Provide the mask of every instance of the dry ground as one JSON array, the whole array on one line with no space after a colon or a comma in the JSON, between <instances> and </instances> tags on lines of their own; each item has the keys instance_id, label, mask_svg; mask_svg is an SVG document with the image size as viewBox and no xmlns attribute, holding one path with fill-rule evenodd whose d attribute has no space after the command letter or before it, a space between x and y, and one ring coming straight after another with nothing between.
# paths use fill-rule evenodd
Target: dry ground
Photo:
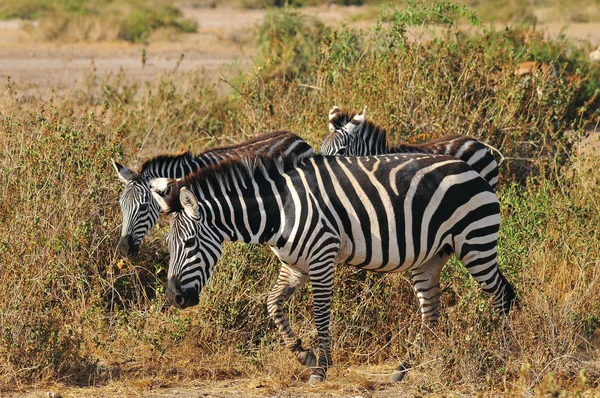
<instances>
[{"instance_id":1,"label":"dry ground","mask_svg":"<svg viewBox=\"0 0 600 398\"><path fill-rule=\"evenodd\" d=\"M116 42L82 43L41 42L33 40L29 34L21 29L22 21L0 21L0 81L5 82L9 76L21 94L50 94L55 90L75 86L85 78L85 74L94 68L99 76L123 71L130 79L149 80L175 69L204 73L207 79L218 83L219 76L234 72L232 62L243 68L251 64L254 51L253 27L264 17L264 10L246 10L223 8L185 9L186 16L198 20L198 33L179 36L178 41L153 40L147 45ZM23 393L5 395L9 397L47 397L49 391L58 392L64 397L104 397L108 396L169 397L183 397L273 396L288 397L346 396L399 397L419 395L425 392L416 391L412 382L395 386L385 385L385 375L395 366L389 363L387 367L338 368L323 386L311 390L300 380L284 390L274 390L271 383L257 379L243 379L212 381L198 381L193 384L175 388L153 385L151 380L125 384L116 383L97 388L80 388L57 385ZM355 19L358 14L373 15L358 7L328 7L305 8L301 11L318 17L332 25L344 20L357 28L374 22L369 19ZM565 29L566 35L589 40L595 45L600 44L600 23L588 24L572 24ZM562 24L554 23L540 26L553 36L563 29ZM142 65L141 55L144 48L147 52L147 63ZM416 371L409 378L417 381L420 375ZM186 55L178 65L181 54Z\"/></svg>"},{"instance_id":2,"label":"dry ground","mask_svg":"<svg viewBox=\"0 0 600 398\"><path fill-rule=\"evenodd\" d=\"M274 391L262 388L252 388L253 381L249 379L237 379L212 382L197 383L193 386L189 386L178 388L161 388L154 390L141 390L133 387L117 386L90 388L80 388L41 390L25 394L10 394L6 397L41 398L47 398L51 392L58 392L64 398L82 398L121 397L177 398L193 398L202 397L206 398L245 397L277 397L281 398L294 397L314 398L321 397L343 397L406 398L415 396L415 391L406 391L403 386L389 387L374 391L356 389L355 393L347 390L312 389L308 387L299 387L282 391Z\"/></svg>"},{"instance_id":3,"label":"dry ground","mask_svg":"<svg viewBox=\"0 0 600 398\"><path fill-rule=\"evenodd\" d=\"M159 398L194 398L199 397L214 398L237 397L301 397L306 398L329 397L345 397L404 398L424 395L443 396L445 391L419 391L418 387L421 376L417 369L410 373L410 381L406 383L389 384L386 382L388 373L395 365L391 363L387 366L337 367L330 370L328 381L317 387L310 387L303 381L297 380L288 387L274 387L273 380L257 378L241 378L214 381L198 380L192 383L186 383L179 387L166 387L154 384L151 379L112 383L106 386L92 387L65 387L59 384L44 387L27 392L2 395L2 397L39 398L49 397L51 393L58 393L64 398L138 397Z\"/></svg>"},{"instance_id":4,"label":"dry ground","mask_svg":"<svg viewBox=\"0 0 600 398\"><path fill-rule=\"evenodd\" d=\"M265 10L244 10L232 8L184 8L184 16L198 21L198 32L194 34L179 35L175 41L160 37L151 38L149 44L135 44L124 42L105 42L73 43L36 41L28 31L21 28L28 23L24 21L0 21L0 82L5 82L9 76L22 94L45 92L50 88L72 87L85 78L85 74L94 68L98 76L118 73L121 69L130 78L141 80L152 80L157 76L174 70L197 71L210 81L217 83L220 75L226 76L237 67L245 69L251 64L255 49L254 27L261 21L265 14ZM362 12L359 7L319 7L304 9L305 13L319 17L330 24L336 25L343 20L349 21L352 16ZM146 50L147 63L142 63L142 49ZM178 62L183 53L183 61ZM368 22L358 22L357 25Z\"/></svg>"},{"instance_id":5,"label":"dry ground","mask_svg":"<svg viewBox=\"0 0 600 398\"><path fill-rule=\"evenodd\" d=\"M123 71L126 75L144 81L175 69L191 71L204 70L205 78L218 83L220 74L227 77L233 63L243 68L251 64L255 53L253 29L264 17L265 10L245 10L233 8L184 8L185 16L198 21L198 33L182 35L174 42L160 37L153 38L148 44L134 44L123 42L70 43L35 41L30 34L21 28L25 21L0 21L0 82L5 82L8 77L15 83L22 94L72 86L84 79L85 73L95 67L98 76ZM321 18L326 24L337 25L342 21L354 27L362 27L373 24L377 14L376 10L360 7L321 6L302 9L301 12ZM594 45L600 44L600 23L579 23L566 26L558 22L538 25L552 35L557 35L563 28L566 34L573 37L590 40ZM141 54L145 47L148 61L143 66ZM181 54L185 55L183 60L177 65Z\"/></svg>"}]
</instances>

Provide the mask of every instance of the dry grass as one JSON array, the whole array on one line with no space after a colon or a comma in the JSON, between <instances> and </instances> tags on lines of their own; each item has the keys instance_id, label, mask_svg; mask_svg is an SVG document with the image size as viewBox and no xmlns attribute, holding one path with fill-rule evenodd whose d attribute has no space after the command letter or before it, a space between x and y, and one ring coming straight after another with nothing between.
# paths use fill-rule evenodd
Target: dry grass
<instances>
[{"instance_id":1,"label":"dry grass","mask_svg":"<svg viewBox=\"0 0 600 398\"><path fill-rule=\"evenodd\" d=\"M162 0L131 0L115 2L104 0L51 0L47 1L33 0L5 0L0 6L0 19L20 18L37 21L25 25L25 29L36 39L45 41L56 40L70 42L112 40L117 39L134 42L144 42L154 31L167 29L173 32L196 32L196 22L182 17L181 10L177 8L170 2Z\"/></svg>"},{"instance_id":2,"label":"dry grass","mask_svg":"<svg viewBox=\"0 0 600 398\"><path fill-rule=\"evenodd\" d=\"M115 249L120 219L117 199L121 188L108 159L123 158L133 167L157 152L202 148L241 140L271 129L290 129L318 147L326 132L328 109L334 104L356 110L368 104L372 118L388 129L394 139L416 140L453 132L468 132L490 143L504 153L503 180L499 193L503 211L500 248L501 267L517 289L520 305L506 322L495 315L479 289L455 260L443 271L442 320L422 363L401 387L410 394L526 395L573 394L597 388L600 374L598 350L600 240L595 227L600 219L600 191L590 182L588 169L569 168L572 152L564 130L597 116L590 110L594 100L584 89L594 82L594 75L565 77L573 70L591 67L565 40L547 40L549 61L559 58L564 66L559 79L539 76L524 84L507 72L515 62L513 38L497 34L472 37L443 34L427 46L406 40L399 24L359 38L355 32L339 28L335 34L311 38L309 28L301 40L315 40L302 53L298 70L268 59L233 83L238 93L223 99L193 75L177 71L147 84L130 83L121 74L102 79L92 73L78 88L55 92L53 100L45 103L32 96L21 97L10 81L0 96L0 257L0 391L23 391L35 386L105 386L103 391L123 395L165 386L202 385L203 381L239 380L223 390L255 394L304 394L308 374L279 343L277 332L266 314L265 297L279 266L268 249L249 245L228 244L222 259L198 306L181 312L166 305L163 293L168 255L164 243L166 222L153 231L135 262L118 258ZM411 285L403 275L378 276L340 267L336 276L332 331L334 364L329 380L313 393L337 395L378 395L383 377L402 358L420 321ZM293 298L288 308L292 324L306 343L316 343L308 289ZM529 43L518 42L526 48L523 56L536 53ZM298 17L288 13L279 23Z\"/></svg>"}]
</instances>

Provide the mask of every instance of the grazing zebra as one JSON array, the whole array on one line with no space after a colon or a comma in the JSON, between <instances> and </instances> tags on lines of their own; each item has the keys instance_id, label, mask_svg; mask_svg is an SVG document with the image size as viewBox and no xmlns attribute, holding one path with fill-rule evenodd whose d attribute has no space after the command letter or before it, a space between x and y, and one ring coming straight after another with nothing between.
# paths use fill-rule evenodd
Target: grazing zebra
<instances>
[{"instance_id":1,"label":"grazing zebra","mask_svg":"<svg viewBox=\"0 0 600 398\"><path fill-rule=\"evenodd\" d=\"M327 155L356 156L365 156L395 153L428 153L454 156L468 163L476 171L486 179L495 192L498 181L498 164L486 145L471 137L459 135L449 135L420 144L412 144L404 143L391 147L387 145L386 133L383 129L366 119L366 107L358 114L351 118L349 113L343 112L335 105L329 112L329 134L322 143L321 150L322 154Z\"/></svg>"},{"instance_id":2,"label":"grazing zebra","mask_svg":"<svg viewBox=\"0 0 600 398\"><path fill-rule=\"evenodd\" d=\"M123 215L122 231L118 246L119 252L124 256L132 256L137 254L140 245L145 235L157 222L159 216L160 208L150 191L149 181L158 178L168 178L179 179L194 171L228 158L244 147L249 153L263 153L277 157L281 156L291 162L290 166L298 164L308 157L315 155L313 149L303 140L295 134L283 131L264 134L241 144L213 149L196 156L192 155L189 151L176 155L163 155L155 157L145 162L138 173L111 159L120 179L126 183L125 188L120 198L120 205Z\"/></svg>"},{"instance_id":3,"label":"grazing zebra","mask_svg":"<svg viewBox=\"0 0 600 398\"><path fill-rule=\"evenodd\" d=\"M314 369L309 383L323 380L331 363L329 332L330 308L335 263L343 263L367 270L384 273L411 270L423 322L434 326L438 319L440 292L440 272L452 253L456 253L475 280L483 284L483 291L493 298L493 307L508 314L515 293L497 267L497 242L500 219L498 200L488 183L466 163L454 157L425 154L399 154L369 157L313 156L303 165L286 171L281 169L280 160L261 154L250 165L244 154L202 169L176 182L163 179L153 182L153 192L163 208L172 215L167 240L170 257L166 295L172 303L181 308L198 304L199 296L221 255L223 241L238 241L268 244L282 263L279 276L268 296L267 307L286 345L303 365ZM284 302L307 281L311 282L319 346L318 357L309 349L305 348L290 327L284 311ZM401 380L410 366L404 362L389 378L394 381Z\"/></svg>"}]
</instances>

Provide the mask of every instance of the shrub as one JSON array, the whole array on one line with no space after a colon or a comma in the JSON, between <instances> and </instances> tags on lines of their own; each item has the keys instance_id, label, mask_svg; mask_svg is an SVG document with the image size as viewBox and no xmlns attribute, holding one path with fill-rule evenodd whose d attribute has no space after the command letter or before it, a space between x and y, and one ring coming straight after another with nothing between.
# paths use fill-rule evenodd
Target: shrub
<instances>
[{"instance_id":1,"label":"shrub","mask_svg":"<svg viewBox=\"0 0 600 398\"><path fill-rule=\"evenodd\" d=\"M307 75L312 68L312 64L317 56L321 39L328 31L324 24L316 18L302 16L288 6L282 9L271 10L267 13L264 20L258 28L258 46L264 60L261 69L266 77L281 77L289 80Z\"/></svg>"},{"instance_id":2,"label":"shrub","mask_svg":"<svg viewBox=\"0 0 600 398\"><path fill-rule=\"evenodd\" d=\"M27 0L20 3L9 2L4 7L0 6L0 17L10 18L17 17L28 19L39 19L39 24L25 27L37 38L43 40L83 41L88 40L110 40L121 39L127 41L138 42L147 40L150 34L159 29L169 28L177 32L187 33L197 31L197 22L182 17L181 11L163 0L148 2L137 0L130 0L122 2L79 0L68 1L62 0L41 3L36 0Z\"/></svg>"}]
</instances>

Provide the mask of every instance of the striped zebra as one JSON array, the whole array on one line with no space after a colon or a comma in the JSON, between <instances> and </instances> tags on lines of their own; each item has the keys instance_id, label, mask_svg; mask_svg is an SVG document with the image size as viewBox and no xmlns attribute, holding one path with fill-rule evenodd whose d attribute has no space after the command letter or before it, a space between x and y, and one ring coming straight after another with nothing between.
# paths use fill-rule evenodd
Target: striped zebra
<instances>
[{"instance_id":1,"label":"striped zebra","mask_svg":"<svg viewBox=\"0 0 600 398\"><path fill-rule=\"evenodd\" d=\"M125 166L111 159L120 179L126 184L119 201L123 216L122 230L118 246L119 253L124 256L133 256L137 254L140 245L147 232L157 223L160 211L159 205L151 194L149 182L156 178L165 178L180 179L194 171L226 159L239 151L243 148L251 153L261 153L277 157L281 156L290 163L289 167L297 165L305 159L314 155L314 151L306 142L291 132L281 131L263 134L241 144L213 149L196 156L192 155L189 151L175 155L162 155L154 157L143 164L139 173L131 170Z\"/></svg>"},{"instance_id":2,"label":"striped zebra","mask_svg":"<svg viewBox=\"0 0 600 398\"><path fill-rule=\"evenodd\" d=\"M486 179L495 192L498 181L498 163L486 145L472 137L459 135L448 135L420 144L401 143L395 146L388 146L386 132L371 121L366 119L366 107L352 118L350 113L343 112L335 105L329 112L329 134L322 143L321 149L322 155L361 156L365 156L396 153L428 153L454 156L468 163L476 171Z\"/></svg>"},{"instance_id":3,"label":"striped zebra","mask_svg":"<svg viewBox=\"0 0 600 398\"><path fill-rule=\"evenodd\" d=\"M381 273L411 271L423 323L432 326L437 324L440 300L440 272L452 253L456 253L474 279L483 285L483 291L493 298L493 306L504 314L508 314L515 292L497 267L497 244L500 216L498 199L488 183L466 163L454 157L425 154L400 154L366 157L313 156L302 166L284 171L279 160L260 154L250 166L242 153L239 158L232 158L200 170L175 183L165 179L153 182L153 191L164 210L172 214L167 241L170 257L166 295L179 309L198 304L199 296L221 255L223 241L239 241L269 245L281 262L279 276L268 296L267 307L286 345L303 365L313 369L309 384L323 380L331 363L329 332L331 298L335 263L348 264L363 269ZM314 317L318 333L318 356L304 347L290 327L284 311L285 301L309 280L312 286ZM389 380L400 381L410 366L406 361L392 373Z\"/></svg>"}]
</instances>

